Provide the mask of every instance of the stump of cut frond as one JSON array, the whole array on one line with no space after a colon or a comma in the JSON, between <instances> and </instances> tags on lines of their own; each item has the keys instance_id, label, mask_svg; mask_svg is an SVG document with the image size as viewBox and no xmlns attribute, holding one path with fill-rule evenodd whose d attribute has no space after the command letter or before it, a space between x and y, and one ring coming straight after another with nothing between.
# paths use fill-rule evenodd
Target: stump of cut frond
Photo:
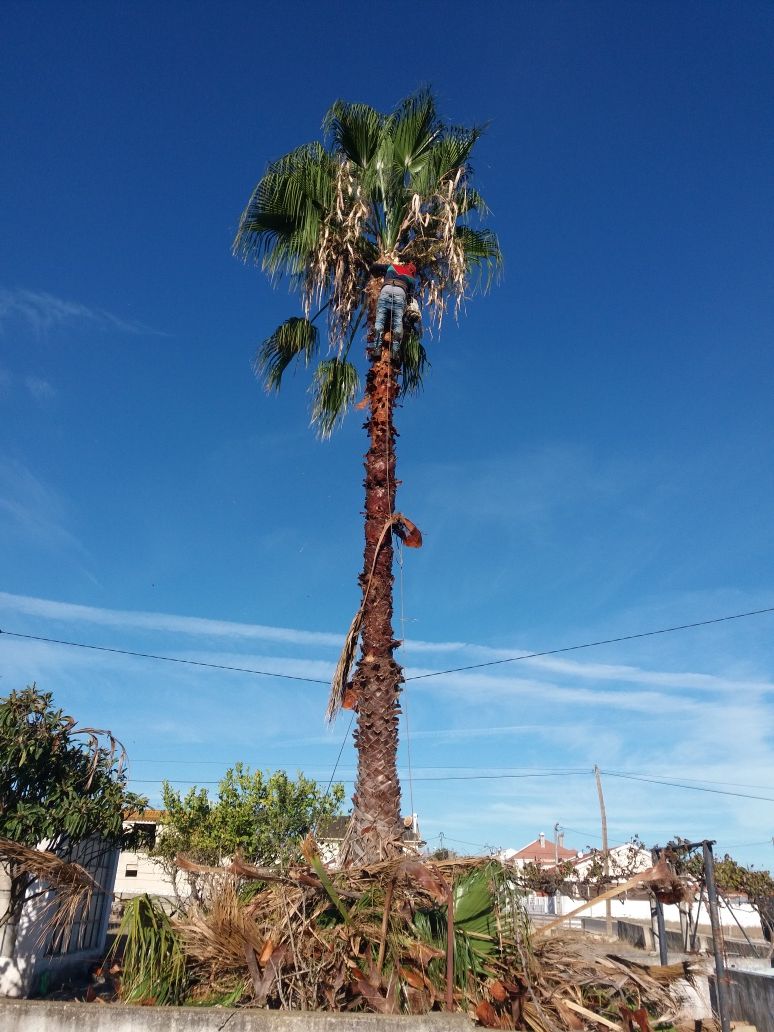
<instances>
[{"instance_id":1,"label":"stump of cut frond","mask_svg":"<svg viewBox=\"0 0 774 1032\"><path fill-rule=\"evenodd\" d=\"M207 882L199 902L171 923L176 945L171 950L167 924L157 966L165 1002L222 1003L291 1010L353 1011L416 1015L434 1011L467 1011L487 1027L548 1031L621 1026L622 1009L638 1006L649 1020L674 1018L679 1006L678 981L691 973L681 965L661 969L627 963L577 934L534 939L523 903L527 890L516 882L517 873L498 862L479 858L442 861L405 857L360 869L332 870L324 865L312 840L304 843L305 864L281 872L236 861L227 868L206 868L180 858L181 867ZM138 956L126 955L127 985L142 985L146 998L155 999L153 944L144 936ZM178 948L185 959L185 978L176 978L177 998L170 998L170 957L178 957Z\"/></svg>"}]
</instances>

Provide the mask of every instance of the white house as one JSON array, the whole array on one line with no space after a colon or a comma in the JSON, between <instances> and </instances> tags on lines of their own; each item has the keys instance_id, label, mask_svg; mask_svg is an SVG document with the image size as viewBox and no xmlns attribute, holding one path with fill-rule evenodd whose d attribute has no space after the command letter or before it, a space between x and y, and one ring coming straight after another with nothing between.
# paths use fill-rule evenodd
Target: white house
<instances>
[{"instance_id":1,"label":"white house","mask_svg":"<svg viewBox=\"0 0 774 1032\"><path fill-rule=\"evenodd\" d=\"M139 895L146 894L164 899L174 900L178 896L185 898L188 894L185 884L181 882L176 886L160 864L151 859L147 851L138 847L137 849L125 849L119 853L114 892L116 900L124 900ZM140 841L148 847L152 848L163 824L164 811L151 809L146 809L142 815L132 815L124 824L125 830L138 832L141 836Z\"/></svg>"}]
</instances>

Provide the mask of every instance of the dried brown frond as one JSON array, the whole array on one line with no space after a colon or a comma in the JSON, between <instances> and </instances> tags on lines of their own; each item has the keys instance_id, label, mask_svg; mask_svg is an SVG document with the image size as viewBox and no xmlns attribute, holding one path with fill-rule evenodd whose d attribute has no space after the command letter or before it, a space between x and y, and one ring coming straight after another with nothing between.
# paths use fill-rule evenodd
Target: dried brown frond
<instances>
[{"instance_id":1,"label":"dried brown frond","mask_svg":"<svg viewBox=\"0 0 774 1032\"><path fill-rule=\"evenodd\" d=\"M348 631L332 678L331 689L325 715L326 723L333 723L343 706L354 663L365 611L376 564L381 547L391 529L395 528L408 547L421 547L422 536L415 524L401 513L396 512L386 519L375 548L372 562L361 605L352 621Z\"/></svg>"},{"instance_id":2,"label":"dried brown frond","mask_svg":"<svg viewBox=\"0 0 774 1032\"><path fill-rule=\"evenodd\" d=\"M307 269L303 293L304 312L307 318L315 305L330 291L330 304L328 309L329 343L341 354L345 338L360 303L360 296L366 265L360 254L364 225L370 212L359 179L353 174L350 162L341 159L337 168L335 183L335 201L324 221L314 256Z\"/></svg>"},{"instance_id":3,"label":"dried brown frond","mask_svg":"<svg viewBox=\"0 0 774 1032\"><path fill-rule=\"evenodd\" d=\"M0 838L0 861L9 865L13 870L15 875L28 876L32 881L40 884L42 890L50 889L53 893L45 902L39 918L40 926L39 942L43 942L49 935L66 938L79 917L89 909L94 891L104 891L84 867L76 862L66 860L49 851L32 848L7 838Z\"/></svg>"},{"instance_id":4,"label":"dried brown frond","mask_svg":"<svg viewBox=\"0 0 774 1032\"><path fill-rule=\"evenodd\" d=\"M487 869L508 883L518 875L486 858L452 858L443 862L403 855L367 867L333 871L323 865L313 838L303 848L308 864L284 873L249 898L240 896L240 883L263 870L239 860L213 877L211 891L174 924L201 994L236 986L243 1002L271 1008L418 1014L447 1007L445 934L428 938L426 916L433 915L438 928L446 928L446 907L453 884L457 893L463 879ZM481 964L455 971L452 1009L475 1012L484 1026L540 1032L575 1032L594 1027L619 1027L625 1008L669 1018L676 1016L680 1003L679 986L692 976L690 965L678 964L662 967L631 963L608 952L609 946L578 933L558 932L541 940L513 919L519 896L509 893L507 902L492 894L496 934L482 936L490 945ZM478 933L473 932L467 946L455 937L457 949L469 948Z\"/></svg>"}]
</instances>

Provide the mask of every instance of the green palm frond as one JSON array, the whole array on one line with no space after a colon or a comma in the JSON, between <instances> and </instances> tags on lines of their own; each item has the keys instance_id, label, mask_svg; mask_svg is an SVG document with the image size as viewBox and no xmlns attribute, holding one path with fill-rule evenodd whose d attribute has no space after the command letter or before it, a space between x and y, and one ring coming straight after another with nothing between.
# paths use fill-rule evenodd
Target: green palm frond
<instances>
[{"instance_id":1,"label":"green palm frond","mask_svg":"<svg viewBox=\"0 0 774 1032\"><path fill-rule=\"evenodd\" d=\"M233 248L235 254L261 262L271 276L284 272L297 273L302 271L318 240L321 225L331 209L335 194L336 164L323 146L316 142L301 147L272 163L254 190L242 216Z\"/></svg>"},{"instance_id":2,"label":"green palm frond","mask_svg":"<svg viewBox=\"0 0 774 1032\"><path fill-rule=\"evenodd\" d=\"M413 174L418 172L437 138L443 130L438 120L434 99L429 90L420 90L419 92L405 99L396 110L394 123L391 127L392 159L394 165Z\"/></svg>"},{"instance_id":3,"label":"green palm frond","mask_svg":"<svg viewBox=\"0 0 774 1032\"><path fill-rule=\"evenodd\" d=\"M429 363L426 350L422 343L418 332L413 331L404 335L401 341L399 354L401 385L401 396L419 393L423 386L423 378Z\"/></svg>"},{"instance_id":4,"label":"green palm frond","mask_svg":"<svg viewBox=\"0 0 774 1032\"><path fill-rule=\"evenodd\" d=\"M188 983L183 946L169 917L158 903L146 893L128 900L111 956L115 958L117 945L123 941L121 996L123 1001L129 1003L152 999L158 1005L181 1003Z\"/></svg>"},{"instance_id":5,"label":"green palm frond","mask_svg":"<svg viewBox=\"0 0 774 1032\"><path fill-rule=\"evenodd\" d=\"M461 216L465 216L471 212L475 212L481 216L489 215L489 208L481 194L466 184L457 191L456 200L459 206Z\"/></svg>"},{"instance_id":6,"label":"green palm frond","mask_svg":"<svg viewBox=\"0 0 774 1032\"><path fill-rule=\"evenodd\" d=\"M311 389L313 397L311 418L321 437L326 438L330 436L347 411L357 394L360 384L359 374L353 364L342 358L335 357L321 361L315 371Z\"/></svg>"},{"instance_id":7,"label":"green palm frond","mask_svg":"<svg viewBox=\"0 0 774 1032\"><path fill-rule=\"evenodd\" d=\"M473 148L483 132L483 127L473 127L469 129L458 127L454 127L434 139L426 160L412 179L411 185L412 189L422 194L431 194L439 184L456 175L459 169L465 175L469 175L468 159Z\"/></svg>"},{"instance_id":8,"label":"green palm frond","mask_svg":"<svg viewBox=\"0 0 774 1032\"><path fill-rule=\"evenodd\" d=\"M293 360L300 355L304 356L307 366L318 349L319 334L317 329L310 320L298 317L292 317L281 324L259 347L254 358L253 367L257 377L264 382L267 390L279 390L284 371Z\"/></svg>"},{"instance_id":9,"label":"green palm frond","mask_svg":"<svg viewBox=\"0 0 774 1032\"><path fill-rule=\"evenodd\" d=\"M485 291L489 289L492 283L502 269L503 259L502 254L497 237L491 229L478 229L467 226L458 226L456 231L458 239L463 247L466 266L469 275L476 278L473 286L479 286Z\"/></svg>"},{"instance_id":10,"label":"green palm frond","mask_svg":"<svg viewBox=\"0 0 774 1032\"><path fill-rule=\"evenodd\" d=\"M336 149L364 170L372 161L380 145L385 117L368 105L359 103L349 103L339 100L332 105L323 122L323 131L330 136Z\"/></svg>"}]
</instances>

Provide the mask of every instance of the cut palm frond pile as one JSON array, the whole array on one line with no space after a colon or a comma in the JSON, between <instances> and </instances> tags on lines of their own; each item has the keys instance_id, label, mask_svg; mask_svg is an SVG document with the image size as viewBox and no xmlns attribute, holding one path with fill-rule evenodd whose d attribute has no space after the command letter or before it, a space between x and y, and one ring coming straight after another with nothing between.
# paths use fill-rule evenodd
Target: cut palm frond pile
<instances>
[{"instance_id":1,"label":"cut palm frond pile","mask_svg":"<svg viewBox=\"0 0 774 1032\"><path fill-rule=\"evenodd\" d=\"M170 1001L170 970L178 988L189 985L185 998L194 1002L223 1001L279 1009L419 1014L434 1010L464 1010L488 1027L557 1032L605 1027L624 1028L622 1015L635 1010L661 1020L676 1015L680 1003L674 982L691 975L681 965L653 970L604 954L609 946L564 933L542 939L533 937L513 870L495 861L477 858L434 861L407 856L362 869L333 872L325 867L311 838L303 845L307 865L281 873L255 869L240 861L225 868L204 868L184 860L185 868L208 880L207 890L184 916L163 924L163 948L151 951L145 932L154 925L148 913L143 916L143 932L134 945L146 956L157 956L159 987L148 977L141 978L141 994L145 1000ZM136 963L129 941L123 962L129 971ZM185 957L185 978L180 971L180 958ZM178 945L171 948L170 932Z\"/></svg>"}]
</instances>

